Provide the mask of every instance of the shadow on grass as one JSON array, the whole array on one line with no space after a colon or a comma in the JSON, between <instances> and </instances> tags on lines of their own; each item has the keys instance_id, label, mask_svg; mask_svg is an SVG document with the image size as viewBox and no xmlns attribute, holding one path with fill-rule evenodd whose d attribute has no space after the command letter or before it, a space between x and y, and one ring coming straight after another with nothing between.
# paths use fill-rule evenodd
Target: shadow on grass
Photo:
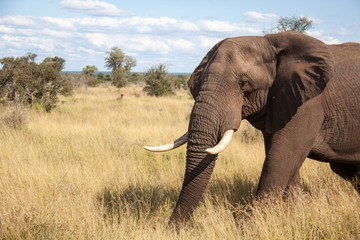
<instances>
[{"instance_id":1,"label":"shadow on grass","mask_svg":"<svg viewBox=\"0 0 360 240\"><path fill-rule=\"evenodd\" d=\"M219 204L229 205L235 208L240 205L246 205L253 200L257 185L255 184L245 177L234 176L230 179L216 179L212 180L208 187L209 194L211 195L211 202L214 204Z\"/></svg>"},{"instance_id":2,"label":"shadow on grass","mask_svg":"<svg viewBox=\"0 0 360 240\"><path fill-rule=\"evenodd\" d=\"M104 218L107 220L120 222L128 220L129 218L138 220L148 218L155 215L169 215L164 217L169 217L177 201L179 193L179 191L174 188L159 186L131 185L123 189L106 188L98 194L97 199L103 208L104 210ZM213 179L209 185L207 194L210 194L211 203L215 205L222 205L233 209L239 206L246 205L253 199L253 192L255 188L254 184L246 179L234 178L230 180L224 179Z\"/></svg>"},{"instance_id":3,"label":"shadow on grass","mask_svg":"<svg viewBox=\"0 0 360 240\"><path fill-rule=\"evenodd\" d=\"M172 208L175 204L179 193L174 189L169 189L159 186L143 186L131 185L123 189L118 189L106 188L98 194L97 200L104 208L104 218L108 220L116 220L120 222L129 218L135 219L137 220L150 217L151 216L162 212L166 212L168 208Z\"/></svg>"}]
</instances>

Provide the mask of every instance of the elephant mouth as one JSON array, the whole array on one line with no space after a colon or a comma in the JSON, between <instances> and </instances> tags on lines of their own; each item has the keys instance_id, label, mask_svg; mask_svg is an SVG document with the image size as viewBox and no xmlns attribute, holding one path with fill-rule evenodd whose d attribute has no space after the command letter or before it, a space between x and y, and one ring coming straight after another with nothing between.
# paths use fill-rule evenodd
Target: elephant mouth
<instances>
[{"instance_id":1,"label":"elephant mouth","mask_svg":"<svg viewBox=\"0 0 360 240\"><path fill-rule=\"evenodd\" d=\"M242 113L243 118L250 121L255 121L263 117L266 113L266 108L264 108L259 111L251 113L246 113L244 110Z\"/></svg>"}]
</instances>

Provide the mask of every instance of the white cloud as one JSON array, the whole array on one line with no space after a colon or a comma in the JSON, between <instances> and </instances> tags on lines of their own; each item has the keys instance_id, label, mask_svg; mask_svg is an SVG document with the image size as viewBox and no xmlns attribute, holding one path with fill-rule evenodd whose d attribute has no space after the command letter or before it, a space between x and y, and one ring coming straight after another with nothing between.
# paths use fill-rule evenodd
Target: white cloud
<instances>
[{"instance_id":1,"label":"white cloud","mask_svg":"<svg viewBox=\"0 0 360 240\"><path fill-rule=\"evenodd\" d=\"M89 15L100 16L113 16L111 17L120 16L127 16L132 15L132 14L126 11L117 8L115 5L107 3L103 1L93 0L64 0L60 2L60 6L71 11L82 12L83 12Z\"/></svg>"},{"instance_id":2,"label":"white cloud","mask_svg":"<svg viewBox=\"0 0 360 240\"><path fill-rule=\"evenodd\" d=\"M54 51L55 47L56 44L54 39L49 39L36 37L32 37L25 40L25 41L28 45L39 49L48 53L50 53Z\"/></svg>"},{"instance_id":3,"label":"white cloud","mask_svg":"<svg viewBox=\"0 0 360 240\"><path fill-rule=\"evenodd\" d=\"M340 40L331 36L326 35L324 32L325 31L306 31L307 34L320 40L327 44L340 44L341 42Z\"/></svg>"},{"instance_id":4,"label":"white cloud","mask_svg":"<svg viewBox=\"0 0 360 240\"><path fill-rule=\"evenodd\" d=\"M135 30L139 32L145 33L149 33L154 32L154 33L165 32L171 32L180 31L184 32L199 31L198 27L193 23L188 21L165 17L155 18L133 17L127 18L119 21L120 25L126 26L133 31Z\"/></svg>"},{"instance_id":5,"label":"white cloud","mask_svg":"<svg viewBox=\"0 0 360 240\"><path fill-rule=\"evenodd\" d=\"M154 36L140 35L133 35L131 36L127 35L113 34L93 33L89 33L85 36L91 44L99 48L104 48L108 50L113 46L118 46L125 51L144 52L154 52L162 54L167 54L170 49L168 45L165 41L166 39L162 40L161 37Z\"/></svg>"},{"instance_id":6,"label":"white cloud","mask_svg":"<svg viewBox=\"0 0 360 240\"><path fill-rule=\"evenodd\" d=\"M15 16L9 16L1 17L0 20L0 24L5 24L13 26L21 26L28 27L36 25L36 21L32 18L34 17L18 15L13 15Z\"/></svg>"},{"instance_id":7,"label":"white cloud","mask_svg":"<svg viewBox=\"0 0 360 240\"><path fill-rule=\"evenodd\" d=\"M217 32L235 32L240 31L240 28L237 26L228 22L215 20L201 20L199 21L198 22L198 26L200 26L200 28L206 31Z\"/></svg>"},{"instance_id":8,"label":"white cloud","mask_svg":"<svg viewBox=\"0 0 360 240\"><path fill-rule=\"evenodd\" d=\"M146 36L144 37L135 37L130 39L130 41L127 41L124 45L128 47L130 51L141 51L143 52L148 51L157 52L161 54L168 54L170 49L168 45L160 39L155 38L150 36Z\"/></svg>"},{"instance_id":9,"label":"white cloud","mask_svg":"<svg viewBox=\"0 0 360 240\"><path fill-rule=\"evenodd\" d=\"M275 14L270 13L270 14L254 12L255 11L248 11L250 12L245 12L244 15L245 21L252 22L269 22L267 23L276 22L279 18L279 16Z\"/></svg>"},{"instance_id":10,"label":"white cloud","mask_svg":"<svg viewBox=\"0 0 360 240\"><path fill-rule=\"evenodd\" d=\"M51 29L46 28L42 30L42 34L55 37L60 38L70 38L74 36L75 35L71 33L66 31L59 31Z\"/></svg>"},{"instance_id":11,"label":"white cloud","mask_svg":"<svg viewBox=\"0 0 360 240\"><path fill-rule=\"evenodd\" d=\"M84 48L85 47L81 47L77 50L80 52L82 52L92 55L100 55L104 53L102 52L98 52L92 49Z\"/></svg>"},{"instance_id":12,"label":"white cloud","mask_svg":"<svg viewBox=\"0 0 360 240\"><path fill-rule=\"evenodd\" d=\"M47 52L51 52L54 50L55 46L55 40L53 39L36 37L36 36L29 37L17 36L3 35L1 39L1 40L5 40L7 43L8 47L13 47L22 50L30 49L34 49L41 50ZM29 50L24 53L29 52L33 51L34 50Z\"/></svg>"},{"instance_id":13,"label":"white cloud","mask_svg":"<svg viewBox=\"0 0 360 240\"><path fill-rule=\"evenodd\" d=\"M187 50L193 48L194 45L195 44L187 40L181 39L177 39L175 40L168 40L168 44L178 49L183 49Z\"/></svg>"},{"instance_id":14,"label":"white cloud","mask_svg":"<svg viewBox=\"0 0 360 240\"><path fill-rule=\"evenodd\" d=\"M80 20L77 18L63 18L45 17L40 17L39 19L44 21L44 23L43 24L48 26L50 24L63 29L71 30L75 29L75 28L74 24ZM40 24L42 23L37 23Z\"/></svg>"},{"instance_id":15,"label":"white cloud","mask_svg":"<svg viewBox=\"0 0 360 240\"><path fill-rule=\"evenodd\" d=\"M315 25L322 24L325 22L323 20L313 17L311 17L304 15L300 15L300 17L305 17L311 20L312 22L312 24L317 24Z\"/></svg>"},{"instance_id":16,"label":"white cloud","mask_svg":"<svg viewBox=\"0 0 360 240\"><path fill-rule=\"evenodd\" d=\"M261 31L261 30L247 25L236 23L232 23L224 21L212 20L201 20L196 23L199 29L199 30L204 32L211 33L230 33L232 37L233 36L237 36L246 34L257 35L262 32Z\"/></svg>"},{"instance_id":17,"label":"white cloud","mask_svg":"<svg viewBox=\"0 0 360 240\"><path fill-rule=\"evenodd\" d=\"M12 28L13 27L8 27L4 25L0 25L0 33L7 34L12 34L16 33L16 29Z\"/></svg>"},{"instance_id":18,"label":"white cloud","mask_svg":"<svg viewBox=\"0 0 360 240\"><path fill-rule=\"evenodd\" d=\"M210 48L214 46L217 43L223 39L219 38L203 36L199 36L198 39L199 42L201 47L204 48L208 48L210 51Z\"/></svg>"},{"instance_id":19,"label":"white cloud","mask_svg":"<svg viewBox=\"0 0 360 240\"><path fill-rule=\"evenodd\" d=\"M121 21L115 18L105 17L97 18L93 18L85 17L87 18L82 18L77 21L77 25L78 24L82 27L97 29L103 28L108 29L113 29L118 27L121 25Z\"/></svg>"},{"instance_id":20,"label":"white cloud","mask_svg":"<svg viewBox=\"0 0 360 240\"><path fill-rule=\"evenodd\" d=\"M9 41L9 44L11 44L17 41L21 40L21 37L8 35L9 34L6 34L2 36L2 39L6 41Z\"/></svg>"},{"instance_id":21,"label":"white cloud","mask_svg":"<svg viewBox=\"0 0 360 240\"><path fill-rule=\"evenodd\" d=\"M109 39L105 34L99 33L89 33L84 35L90 43L97 47L101 47L105 46L108 47L108 43L107 43Z\"/></svg>"}]
</instances>

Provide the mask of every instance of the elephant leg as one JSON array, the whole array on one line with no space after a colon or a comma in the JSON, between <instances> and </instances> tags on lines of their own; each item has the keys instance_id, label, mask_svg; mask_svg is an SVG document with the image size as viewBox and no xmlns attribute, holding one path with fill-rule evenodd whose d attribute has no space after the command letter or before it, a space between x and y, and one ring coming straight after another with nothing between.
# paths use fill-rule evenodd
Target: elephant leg
<instances>
[{"instance_id":1,"label":"elephant leg","mask_svg":"<svg viewBox=\"0 0 360 240\"><path fill-rule=\"evenodd\" d=\"M266 158L265 161L259 183L257 194L261 196L272 192L279 193L283 193L295 188L300 185L300 179L299 170L307 155L311 148L312 147L308 147L306 152L296 154L286 155L281 157L279 156L273 157L271 156Z\"/></svg>"},{"instance_id":2,"label":"elephant leg","mask_svg":"<svg viewBox=\"0 0 360 240\"><path fill-rule=\"evenodd\" d=\"M291 190L292 189L296 189L300 187L301 180L299 171L298 170L288 184L287 189Z\"/></svg>"},{"instance_id":3,"label":"elephant leg","mask_svg":"<svg viewBox=\"0 0 360 240\"><path fill-rule=\"evenodd\" d=\"M346 180L352 183L354 187L360 195L360 165L351 164L337 163L330 163L330 166L333 171L340 176Z\"/></svg>"},{"instance_id":4,"label":"elephant leg","mask_svg":"<svg viewBox=\"0 0 360 240\"><path fill-rule=\"evenodd\" d=\"M263 167L258 188L258 193L260 195L272 192L284 192L288 187L292 187L298 184L300 180L299 170L312 148L323 123L323 113L319 102L314 99L299 107L298 111L285 127L274 133L265 137L266 158Z\"/></svg>"},{"instance_id":5,"label":"elephant leg","mask_svg":"<svg viewBox=\"0 0 360 240\"><path fill-rule=\"evenodd\" d=\"M285 190L285 193L290 192L293 190L291 189L296 189L300 187L300 184L301 180L299 171L296 171L296 172L288 184ZM264 140L265 146L265 151L267 155L270 149L271 144L271 140L272 136L271 135L264 132L263 133Z\"/></svg>"}]
</instances>

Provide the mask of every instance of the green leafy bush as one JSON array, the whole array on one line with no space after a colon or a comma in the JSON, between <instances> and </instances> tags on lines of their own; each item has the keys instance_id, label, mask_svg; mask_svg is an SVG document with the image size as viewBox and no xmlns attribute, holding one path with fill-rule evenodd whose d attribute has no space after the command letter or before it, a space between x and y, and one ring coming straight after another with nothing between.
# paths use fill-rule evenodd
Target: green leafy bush
<instances>
[{"instance_id":1,"label":"green leafy bush","mask_svg":"<svg viewBox=\"0 0 360 240\"><path fill-rule=\"evenodd\" d=\"M55 107L58 100L58 94L70 95L71 91L71 88L67 83L66 79L61 76L61 70L64 68L65 60L59 57L47 57L39 64L35 63L36 54L29 53L28 55L21 57L7 57L0 59L0 63L2 64L2 69L0 69L0 97L4 99L8 102L13 102L17 105L29 105L30 107L34 104L39 104L48 112L52 110Z\"/></svg>"},{"instance_id":2,"label":"green leafy bush","mask_svg":"<svg viewBox=\"0 0 360 240\"><path fill-rule=\"evenodd\" d=\"M163 64L159 64L158 66L154 66L149 69L145 75L145 79L146 85L143 90L149 95L154 96L172 95L174 93L172 89L172 85L167 74L166 66Z\"/></svg>"}]
</instances>

